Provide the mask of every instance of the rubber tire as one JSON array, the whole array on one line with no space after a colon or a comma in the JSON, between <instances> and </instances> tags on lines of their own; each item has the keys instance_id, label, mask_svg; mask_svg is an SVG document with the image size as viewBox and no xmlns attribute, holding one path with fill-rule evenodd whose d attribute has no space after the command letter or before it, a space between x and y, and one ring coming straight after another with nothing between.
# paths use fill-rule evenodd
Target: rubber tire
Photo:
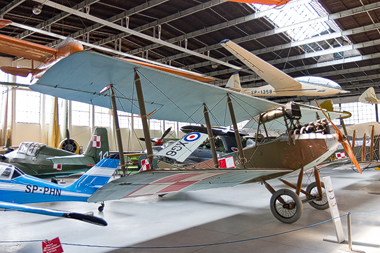
<instances>
[{"instance_id":1,"label":"rubber tire","mask_svg":"<svg viewBox=\"0 0 380 253\"><path fill-rule=\"evenodd\" d=\"M302 215L303 211L303 207L302 202L298 196L292 191L288 189L280 189L273 194L270 200L270 205L271 211L275 218L284 223L290 224L296 222ZM284 208L282 204L277 200L280 196L288 203L292 202L296 205L294 209L290 209ZM293 212L292 215L288 215L284 216L284 215L280 213L280 209L286 209Z\"/></svg>"},{"instance_id":2,"label":"rubber tire","mask_svg":"<svg viewBox=\"0 0 380 253\"><path fill-rule=\"evenodd\" d=\"M324 184L325 183L321 182L323 193L322 201L317 201L313 200L309 202L308 203L314 208L320 210L324 210L330 207L329 206L329 205L325 189ZM316 191L313 193L317 195L318 191L316 182L313 182L307 186L306 191L307 192L313 195L312 191L313 191L314 188ZM307 199L311 199L311 197L307 195Z\"/></svg>"}]
</instances>

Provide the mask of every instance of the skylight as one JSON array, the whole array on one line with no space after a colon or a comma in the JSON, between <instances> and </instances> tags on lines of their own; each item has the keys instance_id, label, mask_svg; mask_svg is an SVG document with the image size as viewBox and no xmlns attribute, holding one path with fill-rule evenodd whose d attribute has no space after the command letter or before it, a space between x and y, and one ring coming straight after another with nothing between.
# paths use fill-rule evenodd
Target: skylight
<instances>
[{"instance_id":1,"label":"skylight","mask_svg":"<svg viewBox=\"0 0 380 253\"><path fill-rule=\"evenodd\" d=\"M333 48L341 47L352 44L350 40L345 36L333 37L331 39L319 40L317 38L321 35L329 34L342 31L341 30L334 20L327 20L328 13L320 3L316 0L294 0L282 6L277 7L258 4L251 4L252 8L259 12L265 11L267 14L265 18L279 29L283 29L283 33L287 35L292 41L301 42L304 40L315 38L312 42L305 41L305 44L300 44L300 47L307 53L315 52ZM318 62L325 61L358 55L361 54L356 50L342 50L342 52L336 52L329 54L322 54L317 57Z\"/></svg>"}]
</instances>

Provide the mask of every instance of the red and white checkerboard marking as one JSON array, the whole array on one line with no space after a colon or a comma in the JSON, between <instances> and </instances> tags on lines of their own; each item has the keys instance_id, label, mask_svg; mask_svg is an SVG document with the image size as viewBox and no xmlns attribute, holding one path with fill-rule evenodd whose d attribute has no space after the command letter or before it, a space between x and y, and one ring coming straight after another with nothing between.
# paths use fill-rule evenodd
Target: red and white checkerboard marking
<instances>
[{"instance_id":1,"label":"red and white checkerboard marking","mask_svg":"<svg viewBox=\"0 0 380 253\"><path fill-rule=\"evenodd\" d=\"M100 148L101 146L101 135L94 135L93 138L92 147L95 148Z\"/></svg>"},{"instance_id":2,"label":"red and white checkerboard marking","mask_svg":"<svg viewBox=\"0 0 380 253\"><path fill-rule=\"evenodd\" d=\"M142 160L141 163L141 169L142 171L146 171L151 169L148 157L147 159Z\"/></svg>"},{"instance_id":3,"label":"red and white checkerboard marking","mask_svg":"<svg viewBox=\"0 0 380 253\"><path fill-rule=\"evenodd\" d=\"M336 159L343 159L347 157L347 156L345 152L338 152L334 155L336 155Z\"/></svg>"},{"instance_id":4,"label":"red and white checkerboard marking","mask_svg":"<svg viewBox=\"0 0 380 253\"><path fill-rule=\"evenodd\" d=\"M53 164L53 169L56 170L62 170L62 164Z\"/></svg>"},{"instance_id":5,"label":"red and white checkerboard marking","mask_svg":"<svg viewBox=\"0 0 380 253\"><path fill-rule=\"evenodd\" d=\"M230 156L226 157L218 159L219 167L220 168L236 168L235 161L234 162L234 158L233 156Z\"/></svg>"}]
</instances>

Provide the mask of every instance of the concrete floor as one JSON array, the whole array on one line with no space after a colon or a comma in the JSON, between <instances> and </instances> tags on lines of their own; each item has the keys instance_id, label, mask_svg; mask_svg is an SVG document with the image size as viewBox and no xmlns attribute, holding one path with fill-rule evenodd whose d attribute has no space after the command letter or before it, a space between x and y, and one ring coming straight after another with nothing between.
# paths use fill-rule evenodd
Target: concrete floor
<instances>
[{"instance_id":1,"label":"concrete floor","mask_svg":"<svg viewBox=\"0 0 380 253\"><path fill-rule=\"evenodd\" d=\"M311 227L307 227L331 218L329 210L317 210L304 203L303 215L298 222L291 224L284 224L275 219L270 212L269 201L271 195L261 184L249 184L235 187L166 195L162 198L154 196L106 202L105 210L101 213L97 212L97 204L70 202L40 204L39 206L55 209L82 212L94 211L95 215L102 216L108 223L108 227L101 227L73 220L10 211L0 212L0 252L42 252L41 240L59 237L65 252L219 252L337 252L348 251L348 245L326 242L322 239L336 236L332 221ZM331 176L340 214L351 212L362 213L380 211L380 195L368 192L380 193L380 171L368 170L361 175L350 170L339 171L324 168L320 176ZM380 213L372 214L352 214L353 241L363 243L380 244L378 237L380 230ZM368 252L380 252L380 247L371 247L354 245L353 249ZM271 180L271 185L276 189L285 188L278 180ZM347 240L347 216L341 218ZM305 186L312 181L313 177L304 176ZM289 181L295 182L297 178L290 178ZM284 232L300 229L307 228L288 233ZM284 233L276 236L269 235Z\"/></svg>"}]
</instances>

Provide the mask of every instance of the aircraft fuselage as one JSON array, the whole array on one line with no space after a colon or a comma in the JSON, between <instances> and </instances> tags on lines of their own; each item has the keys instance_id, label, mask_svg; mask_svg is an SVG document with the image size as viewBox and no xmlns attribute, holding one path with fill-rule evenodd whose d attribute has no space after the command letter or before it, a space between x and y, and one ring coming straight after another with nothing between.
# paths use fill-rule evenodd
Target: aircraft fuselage
<instances>
[{"instance_id":1,"label":"aircraft fuselage","mask_svg":"<svg viewBox=\"0 0 380 253\"><path fill-rule=\"evenodd\" d=\"M332 95L343 92L344 93L340 85L333 81L325 78L312 76L302 76L304 77L293 78L302 84L301 88L287 89L276 89L270 85L266 85L255 88L243 88L241 92L249 95L256 96L274 97L281 96L325 96Z\"/></svg>"}]
</instances>

